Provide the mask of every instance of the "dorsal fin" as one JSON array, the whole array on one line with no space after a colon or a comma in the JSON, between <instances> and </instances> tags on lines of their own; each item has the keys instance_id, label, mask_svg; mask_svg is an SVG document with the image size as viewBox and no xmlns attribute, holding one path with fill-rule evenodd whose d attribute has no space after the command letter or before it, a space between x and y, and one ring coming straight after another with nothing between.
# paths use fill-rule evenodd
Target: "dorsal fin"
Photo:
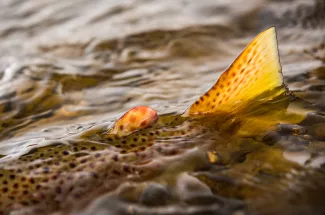
<instances>
[{"instance_id":1,"label":"dorsal fin","mask_svg":"<svg viewBox=\"0 0 325 215\"><path fill-rule=\"evenodd\" d=\"M276 88L280 88L280 92L285 92L285 88L283 84L283 78L280 65L277 44L275 28L272 27L259 34L242 52L232 64L220 77L214 86L206 93L202 96L186 111L185 115L207 114L221 111L226 112L236 112L250 101L260 95Z\"/></svg>"},{"instance_id":2,"label":"dorsal fin","mask_svg":"<svg viewBox=\"0 0 325 215\"><path fill-rule=\"evenodd\" d=\"M143 106L138 106L136 107L131 109L124 114L120 119L116 121L110 132L110 134L116 134L120 136L128 135L129 134L137 130L146 128L147 127L157 122L158 118L157 112L152 108L151 107Z\"/></svg>"}]
</instances>

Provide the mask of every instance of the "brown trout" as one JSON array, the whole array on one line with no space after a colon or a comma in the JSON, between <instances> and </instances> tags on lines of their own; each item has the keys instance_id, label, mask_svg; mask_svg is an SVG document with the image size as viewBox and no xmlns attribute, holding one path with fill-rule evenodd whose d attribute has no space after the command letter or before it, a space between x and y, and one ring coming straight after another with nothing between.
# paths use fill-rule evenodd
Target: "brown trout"
<instances>
[{"instance_id":1,"label":"brown trout","mask_svg":"<svg viewBox=\"0 0 325 215\"><path fill-rule=\"evenodd\" d=\"M237 136L254 135L262 135L268 130L273 129L276 124L285 122L296 123L301 121L305 116L289 109L293 97L284 84L278 53L275 28L270 28L257 36L221 76L213 87L201 97L181 115L165 115L159 116L153 108L142 106L133 108L116 121L112 128L99 128L87 131L72 141L60 142L45 147L34 149L28 153L16 159L8 159L2 158L0 162L0 210L2 215L14 211L18 214L49 214L57 212L66 213L82 208L94 198L100 195L114 190L124 182L141 182L161 177L167 182L173 174L177 175L176 169L170 170L172 166L186 156L190 156L194 161L184 166L182 171L193 169L201 162L198 157L189 155L199 148L203 148L207 152L212 149L220 141L230 141Z\"/></svg>"}]
</instances>

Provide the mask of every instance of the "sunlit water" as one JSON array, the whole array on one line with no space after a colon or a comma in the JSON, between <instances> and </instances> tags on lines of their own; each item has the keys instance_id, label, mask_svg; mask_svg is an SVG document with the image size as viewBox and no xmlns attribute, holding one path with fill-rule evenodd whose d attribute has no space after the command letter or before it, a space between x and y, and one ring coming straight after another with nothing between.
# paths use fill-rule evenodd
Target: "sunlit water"
<instances>
[{"instance_id":1,"label":"sunlit water","mask_svg":"<svg viewBox=\"0 0 325 215\"><path fill-rule=\"evenodd\" d=\"M53 149L59 144L67 146L79 145L84 153L90 153L92 144L104 143L90 135L100 129L109 128L116 119L129 109L138 105L148 105L156 109L159 113L174 116L181 113L214 83L222 72L257 33L273 25L277 27L278 38L282 68L288 88L302 100L297 102L297 106L308 113L300 124L280 124L261 135L249 135L234 142L220 141L206 154L206 150L191 148L175 157L169 155L167 170L139 182L131 178L114 184L114 189L110 188L81 201L74 200L73 209L61 210L61 213L104 214L251 214L324 214L325 180L324 166L325 157L325 0L305 1L281 1L245 0L158 1L139 0L127 1L86 0L66 1L51 0L33 1L8 0L0 2L0 118L0 139L1 169L10 169L7 164L14 163L25 154L36 156L35 161L44 162L34 150L44 146ZM181 143L186 139L164 141ZM208 137L204 142L201 136L202 145L210 143ZM206 156L209 162L199 160Z\"/></svg>"}]
</instances>

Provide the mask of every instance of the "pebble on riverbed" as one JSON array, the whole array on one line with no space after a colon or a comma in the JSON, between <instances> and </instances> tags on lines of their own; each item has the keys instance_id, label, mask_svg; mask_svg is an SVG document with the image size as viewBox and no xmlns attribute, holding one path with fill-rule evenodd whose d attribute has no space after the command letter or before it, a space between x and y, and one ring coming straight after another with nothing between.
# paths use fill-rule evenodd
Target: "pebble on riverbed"
<instances>
[{"instance_id":1,"label":"pebble on riverbed","mask_svg":"<svg viewBox=\"0 0 325 215\"><path fill-rule=\"evenodd\" d=\"M157 206L166 205L168 202L168 200L171 196L167 188L162 185L156 183L152 183L144 190L139 199L139 202L147 206Z\"/></svg>"}]
</instances>

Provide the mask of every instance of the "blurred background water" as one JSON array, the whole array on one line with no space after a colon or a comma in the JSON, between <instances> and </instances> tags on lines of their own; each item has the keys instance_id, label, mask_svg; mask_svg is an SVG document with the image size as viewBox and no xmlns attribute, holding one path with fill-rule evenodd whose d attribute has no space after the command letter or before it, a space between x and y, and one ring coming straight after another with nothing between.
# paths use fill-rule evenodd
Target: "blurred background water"
<instances>
[{"instance_id":1,"label":"blurred background water","mask_svg":"<svg viewBox=\"0 0 325 215\"><path fill-rule=\"evenodd\" d=\"M127 110L138 105L148 105L156 109L160 114L171 113L181 113L214 83L220 75L255 35L271 26L276 26L283 73L289 88L300 98L309 103L310 107L317 108L317 114L312 115L299 128L305 131L301 135L289 134L279 132L283 137L279 142L284 148L280 153L286 162L292 162L301 167L306 167L308 171L299 172L291 169L287 173L290 183L278 185L285 191L268 196L267 184L260 201L254 198L260 194L261 190L238 186L244 191L240 193L237 186L228 184L213 190L217 195L235 200L226 203L230 208L239 201L254 199L254 203L250 212L266 214L323 214L325 191L324 179L325 127L325 0L232 0L163 0L76 0L72 1L56 0L1 0L0 9L0 153L4 159L14 158L27 152L32 148L48 145L80 133L100 124L110 125ZM218 211L213 203L203 208L185 209L177 205L157 208L138 207L135 214L202 214L206 211L230 214L233 210ZM111 211L114 204L122 204L106 199L104 203L94 205L84 213L93 214L100 214L98 207L105 211ZM262 154L252 155L252 162L273 162L267 158L279 153L273 149ZM240 214L245 213L239 210L233 213Z\"/></svg>"}]
</instances>

